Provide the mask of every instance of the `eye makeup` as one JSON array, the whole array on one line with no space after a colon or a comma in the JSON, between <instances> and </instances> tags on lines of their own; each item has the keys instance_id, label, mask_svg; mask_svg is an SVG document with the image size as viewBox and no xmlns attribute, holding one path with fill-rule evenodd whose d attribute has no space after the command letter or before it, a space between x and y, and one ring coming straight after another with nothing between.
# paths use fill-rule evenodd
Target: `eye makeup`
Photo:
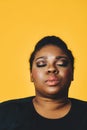
<instances>
[{"instance_id":1,"label":"eye makeup","mask_svg":"<svg viewBox=\"0 0 87 130\"><path fill-rule=\"evenodd\" d=\"M65 59L61 59L63 58L59 59L57 62L57 65L63 67L67 67L69 63L69 61Z\"/></svg>"},{"instance_id":2,"label":"eye makeup","mask_svg":"<svg viewBox=\"0 0 87 130\"><path fill-rule=\"evenodd\" d=\"M63 67L67 67L70 62L69 61L68 57L64 56L59 56L55 59L57 59L57 62L56 62L58 66Z\"/></svg>"},{"instance_id":3,"label":"eye makeup","mask_svg":"<svg viewBox=\"0 0 87 130\"><path fill-rule=\"evenodd\" d=\"M67 67L69 63L69 61L68 57L64 56L59 56L55 58L53 62L55 62L52 64L56 64L54 65L62 67ZM36 66L39 67L45 67L48 63L49 65L49 62L47 58L45 57L39 57L41 58L37 58L36 61Z\"/></svg>"},{"instance_id":4,"label":"eye makeup","mask_svg":"<svg viewBox=\"0 0 87 130\"><path fill-rule=\"evenodd\" d=\"M42 59L38 59L36 62L36 66L39 67L43 67L47 65L47 64L45 60L41 58Z\"/></svg>"}]
</instances>

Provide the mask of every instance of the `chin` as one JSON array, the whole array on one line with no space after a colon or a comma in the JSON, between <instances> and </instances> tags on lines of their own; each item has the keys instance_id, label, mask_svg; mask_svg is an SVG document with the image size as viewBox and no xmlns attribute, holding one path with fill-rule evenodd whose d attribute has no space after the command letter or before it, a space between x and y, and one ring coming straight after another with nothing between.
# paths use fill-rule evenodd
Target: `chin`
<instances>
[{"instance_id":1,"label":"chin","mask_svg":"<svg viewBox=\"0 0 87 130\"><path fill-rule=\"evenodd\" d=\"M59 90L61 91L56 90L58 91L50 91L46 93L45 94L46 97L48 98L55 99L67 97L67 92L65 91Z\"/></svg>"}]
</instances>

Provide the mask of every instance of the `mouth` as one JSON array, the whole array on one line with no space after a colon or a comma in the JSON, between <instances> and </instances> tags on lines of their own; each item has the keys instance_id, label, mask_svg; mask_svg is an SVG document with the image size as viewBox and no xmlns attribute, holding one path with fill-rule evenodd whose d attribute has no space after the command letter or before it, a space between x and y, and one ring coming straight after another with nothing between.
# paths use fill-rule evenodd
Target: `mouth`
<instances>
[{"instance_id":1,"label":"mouth","mask_svg":"<svg viewBox=\"0 0 87 130\"><path fill-rule=\"evenodd\" d=\"M60 80L57 79L59 78L54 77L50 77L46 80L46 84L49 86L55 86L59 84Z\"/></svg>"}]
</instances>

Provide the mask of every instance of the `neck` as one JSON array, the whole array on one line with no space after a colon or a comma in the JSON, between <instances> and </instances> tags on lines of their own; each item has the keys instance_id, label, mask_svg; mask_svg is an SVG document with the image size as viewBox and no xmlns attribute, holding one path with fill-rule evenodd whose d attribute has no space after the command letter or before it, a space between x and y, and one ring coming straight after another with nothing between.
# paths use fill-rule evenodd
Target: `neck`
<instances>
[{"instance_id":1,"label":"neck","mask_svg":"<svg viewBox=\"0 0 87 130\"><path fill-rule=\"evenodd\" d=\"M44 117L51 119L54 119L64 117L69 111L71 107L71 103L69 99L67 98L58 99L54 100L55 99L49 99L41 97L37 97L37 95L33 100L34 107L37 112L38 113Z\"/></svg>"},{"instance_id":2,"label":"neck","mask_svg":"<svg viewBox=\"0 0 87 130\"><path fill-rule=\"evenodd\" d=\"M40 108L41 106L41 108L50 109L50 110L53 109L58 109L62 108L71 102L70 101L68 98L69 97L64 97L60 99L51 99L37 96L33 99L34 106L36 106Z\"/></svg>"}]
</instances>

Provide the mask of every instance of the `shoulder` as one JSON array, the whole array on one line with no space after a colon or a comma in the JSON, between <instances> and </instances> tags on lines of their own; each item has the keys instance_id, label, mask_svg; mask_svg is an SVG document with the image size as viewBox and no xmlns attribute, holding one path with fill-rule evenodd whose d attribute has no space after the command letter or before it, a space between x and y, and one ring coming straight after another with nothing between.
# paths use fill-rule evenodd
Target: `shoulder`
<instances>
[{"instance_id":1,"label":"shoulder","mask_svg":"<svg viewBox=\"0 0 87 130\"><path fill-rule=\"evenodd\" d=\"M84 106L87 106L87 101L83 101L83 100L72 98L68 98L70 99L72 103Z\"/></svg>"},{"instance_id":2,"label":"shoulder","mask_svg":"<svg viewBox=\"0 0 87 130\"><path fill-rule=\"evenodd\" d=\"M28 97L24 98L16 99L5 101L0 104L0 114L6 112L10 112L10 114L13 110L15 112L23 110L27 108L27 107L30 108L31 108L32 104L32 100L34 97L33 95L32 97Z\"/></svg>"},{"instance_id":3,"label":"shoulder","mask_svg":"<svg viewBox=\"0 0 87 130\"><path fill-rule=\"evenodd\" d=\"M73 107L74 108L81 112L82 111L86 112L87 114L87 101L80 100L78 99L70 98L71 102L71 103Z\"/></svg>"},{"instance_id":4,"label":"shoulder","mask_svg":"<svg viewBox=\"0 0 87 130\"><path fill-rule=\"evenodd\" d=\"M12 124L12 127L14 122L16 125L16 122L23 123L25 121L26 117L30 117L32 112L32 100L34 97L33 96L31 97L23 98L19 99L11 100L3 102L0 104L0 129L3 125L3 127L6 126L6 127L11 124Z\"/></svg>"},{"instance_id":5,"label":"shoulder","mask_svg":"<svg viewBox=\"0 0 87 130\"><path fill-rule=\"evenodd\" d=\"M17 99L13 99L1 102L0 104L8 104L17 102L18 103L28 102L32 100L35 96L33 96L29 97L21 98Z\"/></svg>"},{"instance_id":6,"label":"shoulder","mask_svg":"<svg viewBox=\"0 0 87 130\"><path fill-rule=\"evenodd\" d=\"M75 121L76 119L79 123L81 127L79 128L82 130L86 129L85 130L87 129L87 101L80 100L71 98L70 101L71 99L72 107L72 115L76 115L73 117L75 117Z\"/></svg>"},{"instance_id":7,"label":"shoulder","mask_svg":"<svg viewBox=\"0 0 87 130\"><path fill-rule=\"evenodd\" d=\"M31 105L32 101L32 100L34 97L33 95L32 97L28 97L24 98L16 99L5 101L0 104L0 111L3 107L3 109L11 108L14 107L12 108L16 107L19 107L23 105L27 105L25 104Z\"/></svg>"}]
</instances>

